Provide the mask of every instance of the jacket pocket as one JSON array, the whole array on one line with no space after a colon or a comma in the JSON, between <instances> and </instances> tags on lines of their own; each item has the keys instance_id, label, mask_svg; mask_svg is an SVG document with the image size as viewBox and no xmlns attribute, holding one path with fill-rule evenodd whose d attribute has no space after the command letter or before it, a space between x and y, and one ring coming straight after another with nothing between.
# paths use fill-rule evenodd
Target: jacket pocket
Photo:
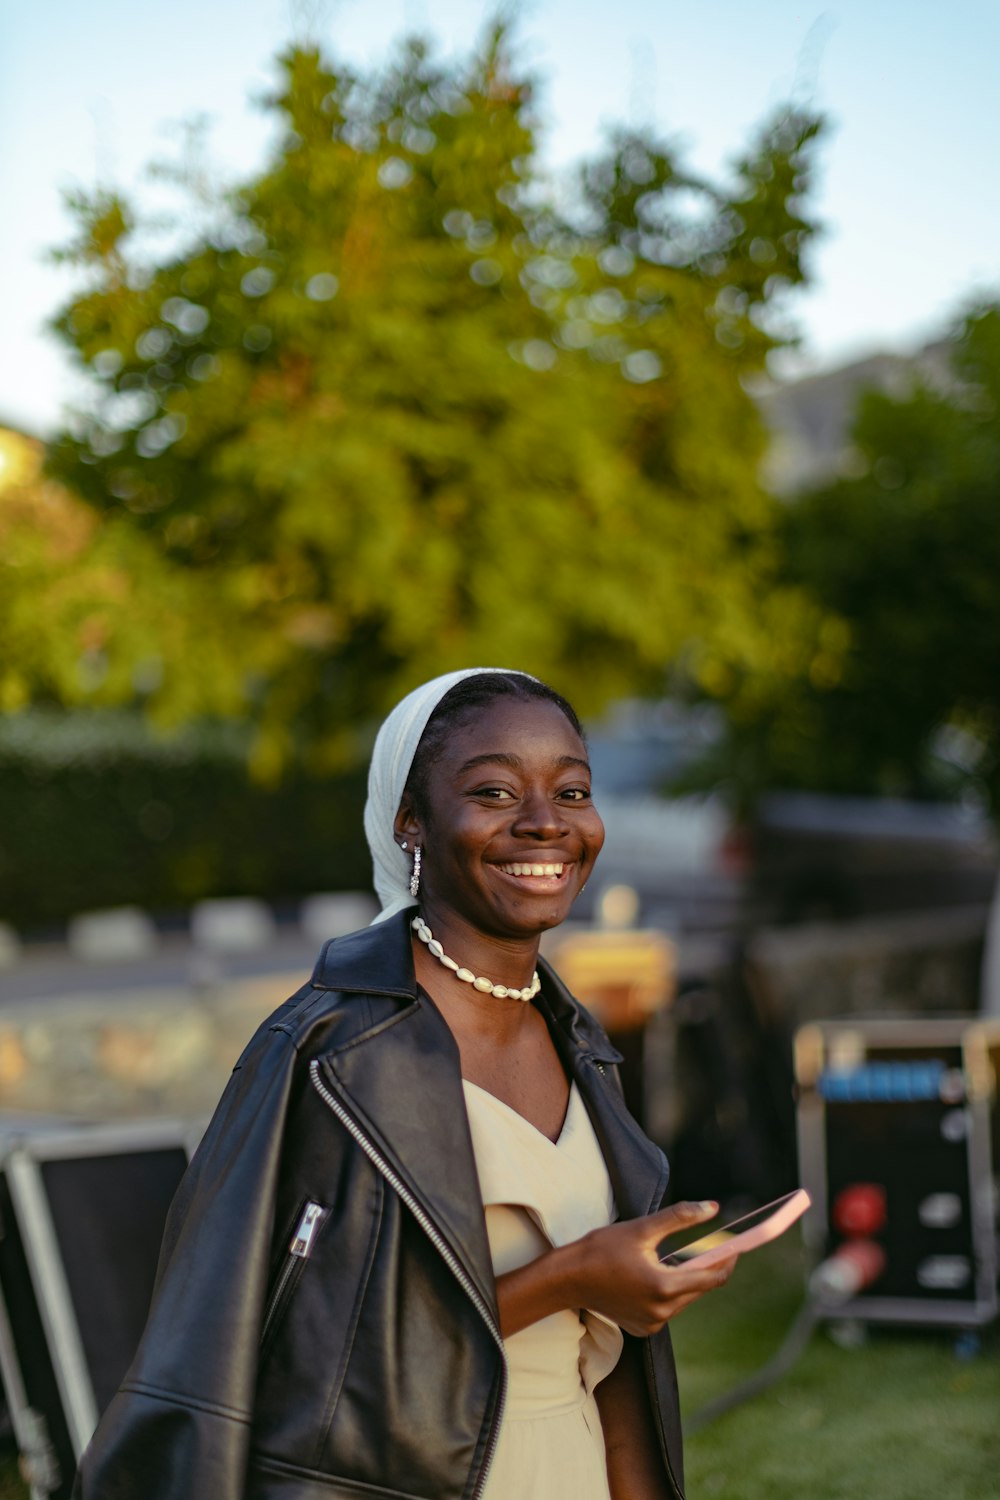
<instances>
[{"instance_id":1,"label":"jacket pocket","mask_svg":"<svg viewBox=\"0 0 1000 1500\"><path fill-rule=\"evenodd\" d=\"M263 1319L260 1340L260 1354L264 1356L299 1283L322 1225L329 1215L329 1210L317 1202L310 1200L305 1204L268 1298Z\"/></svg>"},{"instance_id":2,"label":"jacket pocket","mask_svg":"<svg viewBox=\"0 0 1000 1500\"><path fill-rule=\"evenodd\" d=\"M403 1491L286 1463L261 1454L251 1454L246 1479L245 1500L421 1500L411 1490Z\"/></svg>"}]
</instances>

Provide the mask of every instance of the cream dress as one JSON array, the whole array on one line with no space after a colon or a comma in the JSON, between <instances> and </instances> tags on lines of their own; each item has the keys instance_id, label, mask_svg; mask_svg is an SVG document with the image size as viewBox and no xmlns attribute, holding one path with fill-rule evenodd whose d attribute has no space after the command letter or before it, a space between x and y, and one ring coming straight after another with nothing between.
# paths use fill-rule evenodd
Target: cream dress
<instances>
[{"instance_id":1,"label":"cream dress","mask_svg":"<svg viewBox=\"0 0 1000 1500\"><path fill-rule=\"evenodd\" d=\"M509 1377L504 1420L482 1500L610 1500L601 1423L593 1393L595 1386L615 1367L624 1342L617 1326L596 1313L576 1309L556 1312L505 1340ZM554 1143L509 1106L467 1080L464 1089L495 1275L503 1274L612 1221L617 1216L612 1187L594 1131L576 1086L572 1084L566 1117L558 1140Z\"/></svg>"}]
</instances>

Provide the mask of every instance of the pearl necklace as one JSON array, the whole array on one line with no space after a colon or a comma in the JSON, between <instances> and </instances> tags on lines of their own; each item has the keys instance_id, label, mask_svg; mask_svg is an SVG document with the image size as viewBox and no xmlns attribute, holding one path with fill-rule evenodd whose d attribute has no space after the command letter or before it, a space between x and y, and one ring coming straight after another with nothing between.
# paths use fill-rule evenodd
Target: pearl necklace
<instances>
[{"instance_id":1,"label":"pearl necklace","mask_svg":"<svg viewBox=\"0 0 1000 1500\"><path fill-rule=\"evenodd\" d=\"M489 993L498 998L508 998L529 1001L540 991L541 983L537 970L533 974L531 985L523 988L510 987L500 984L495 984L487 978L475 976L471 970L460 966L443 952L442 946L434 937L427 923L418 915L411 921L411 926L421 941L426 944L430 953L460 981L470 984L479 992Z\"/></svg>"}]
</instances>

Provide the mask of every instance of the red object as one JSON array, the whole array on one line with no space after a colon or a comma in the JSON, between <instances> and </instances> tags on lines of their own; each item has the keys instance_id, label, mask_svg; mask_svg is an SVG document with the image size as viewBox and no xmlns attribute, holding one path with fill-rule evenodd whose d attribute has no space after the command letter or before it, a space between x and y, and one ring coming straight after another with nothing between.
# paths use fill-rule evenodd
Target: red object
<instances>
[{"instance_id":1,"label":"red object","mask_svg":"<svg viewBox=\"0 0 1000 1500\"><path fill-rule=\"evenodd\" d=\"M886 1254L881 1246L871 1240L857 1239L844 1244L815 1270L810 1280L810 1288L814 1294L828 1299L843 1300L853 1297L875 1281L881 1275L886 1263Z\"/></svg>"},{"instance_id":2,"label":"red object","mask_svg":"<svg viewBox=\"0 0 1000 1500\"><path fill-rule=\"evenodd\" d=\"M887 1216L885 1188L881 1184L857 1183L844 1188L837 1196L832 1207L832 1222L838 1232L846 1237L869 1236L878 1233L885 1225Z\"/></svg>"}]
</instances>

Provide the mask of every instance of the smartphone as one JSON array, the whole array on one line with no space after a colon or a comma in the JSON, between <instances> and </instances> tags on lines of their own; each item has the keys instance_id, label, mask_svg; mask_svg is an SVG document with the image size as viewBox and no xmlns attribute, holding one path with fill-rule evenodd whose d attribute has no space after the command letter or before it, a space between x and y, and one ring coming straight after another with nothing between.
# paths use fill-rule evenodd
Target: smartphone
<instances>
[{"instance_id":1,"label":"smartphone","mask_svg":"<svg viewBox=\"0 0 1000 1500\"><path fill-rule=\"evenodd\" d=\"M710 1230L704 1235L662 1257L661 1263L674 1266L688 1265L696 1260L700 1266L710 1266L774 1240L802 1216L811 1203L810 1195L803 1189L799 1188L729 1223Z\"/></svg>"}]
</instances>

